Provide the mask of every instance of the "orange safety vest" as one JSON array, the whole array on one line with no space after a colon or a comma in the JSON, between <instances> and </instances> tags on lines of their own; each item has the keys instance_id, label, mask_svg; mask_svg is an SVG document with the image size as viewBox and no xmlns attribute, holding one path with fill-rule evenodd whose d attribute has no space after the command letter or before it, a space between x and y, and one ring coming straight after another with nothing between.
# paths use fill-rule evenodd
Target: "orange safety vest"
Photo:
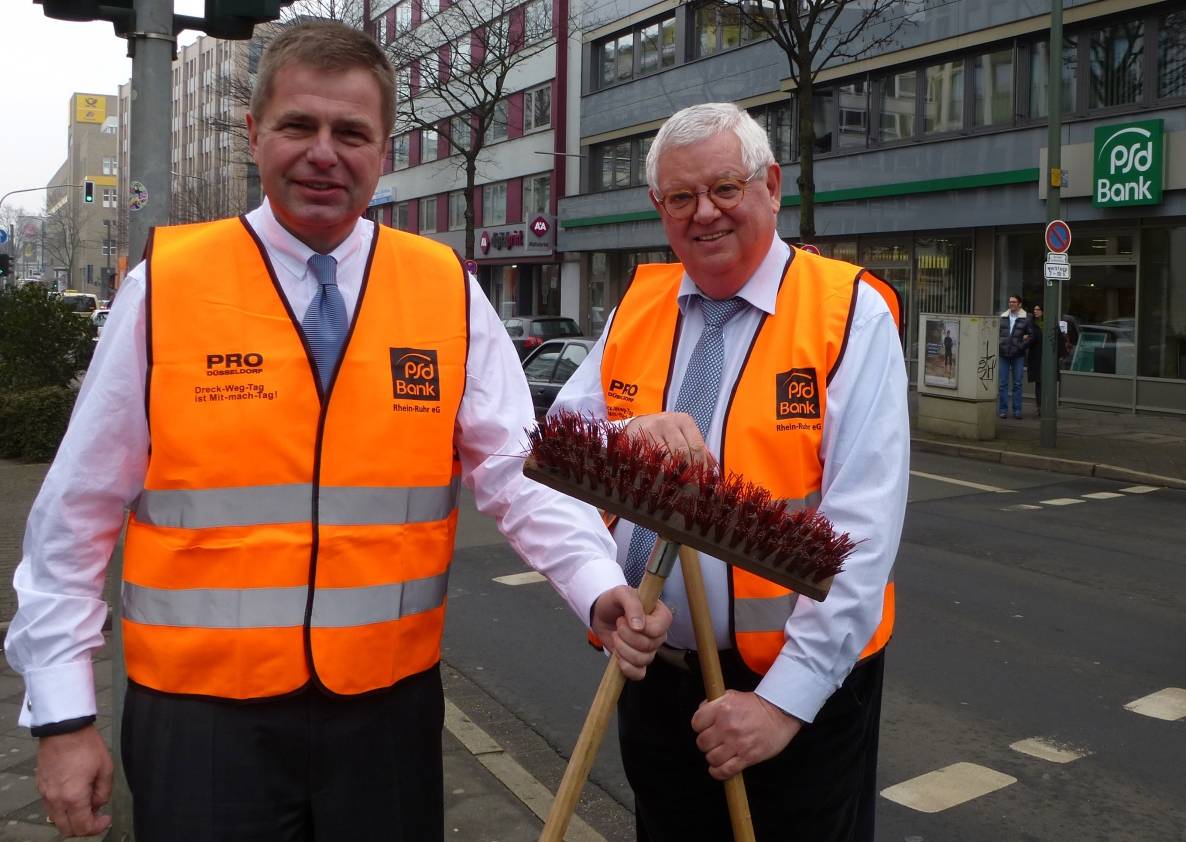
<instances>
[{"instance_id":1,"label":"orange safety vest","mask_svg":"<svg viewBox=\"0 0 1186 842\"><path fill-rule=\"evenodd\" d=\"M454 543L460 470L454 449L454 424L464 387L468 342L468 288L458 259L446 246L377 225L356 311L334 380L323 397L311 353L258 239L241 218L210 223L157 229L149 243L147 281L147 410L151 450L143 492L133 509L127 532L123 576L124 636L129 679L164 692L243 700L295 692L313 680L332 693L357 694L389 686L439 661L449 565Z\"/></svg>"},{"instance_id":2,"label":"orange safety vest","mask_svg":"<svg viewBox=\"0 0 1186 842\"><path fill-rule=\"evenodd\" d=\"M780 285L773 316L763 315L726 407L719 460L725 470L738 472L796 508L819 506L823 471L820 453L827 399L827 386L841 361L859 285L870 284L886 301L899 324L901 307L892 287L855 265L795 250ZM605 344L601 375L610 420L663 411L668 404L668 393L680 332L681 313L675 304L684 272L681 264L640 265L615 315ZM736 648L748 666L760 675L767 671L786 642L785 625L798 595L794 592L734 566L729 566L732 599L730 627ZM885 588L880 624L860 655L864 659L883 649L892 634L894 618L894 586L891 578Z\"/></svg>"}]
</instances>

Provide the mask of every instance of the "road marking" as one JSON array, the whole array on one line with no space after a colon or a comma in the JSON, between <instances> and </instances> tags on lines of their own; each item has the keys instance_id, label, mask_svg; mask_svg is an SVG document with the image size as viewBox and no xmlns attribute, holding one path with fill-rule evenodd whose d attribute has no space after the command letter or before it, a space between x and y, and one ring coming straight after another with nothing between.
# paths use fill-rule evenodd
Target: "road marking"
<instances>
[{"instance_id":1,"label":"road marking","mask_svg":"<svg viewBox=\"0 0 1186 842\"><path fill-rule=\"evenodd\" d=\"M1080 750L1052 740L1038 737L1021 740L1010 745L1011 749L1026 755L1056 763L1065 764L1081 758L1091 753L1085 750Z\"/></svg>"},{"instance_id":2,"label":"road marking","mask_svg":"<svg viewBox=\"0 0 1186 842\"><path fill-rule=\"evenodd\" d=\"M546 581L546 578L540 573L533 571L496 577L492 580L501 584L512 586L516 586Z\"/></svg>"},{"instance_id":3,"label":"road marking","mask_svg":"<svg viewBox=\"0 0 1186 842\"><path fill-rule=\"evenodd\" d=\"M1123 706L1129 711L1151 717L1168 721L1175 721L1186 718L1186 689L1170 687L1133 701Z\"/></svg>"},{"instance_id":4,"label":"road marking","mask_svg":"<svg viewBox=\"0 0 1186 842\"><path fill-rule=\"evenodd\" d=\"M924 813L936 813L998 790L1017 782L1016 778L973 763L959 762L881 790L881 795L891 801Z\"/></svg>"},{"instance_id":5,"label":"road marking","mask_svg":"<svg viewBox=\"0 0 1186 842\"><path fill-rule=\"evenodd\" d=\"M1017 511L1040 510L1043 508L1038 505L1026 504L1017 504L1001 508L1002 511Z\"/></svg>"},{"instance_id":6,"label":"road marking","mask_svg":"<svg viewBox=\"0 0 1186 842\"><path fill-rule=\"evenodd\" d=\"M459 709L456 705L445 698L445 726L462 744L465 748L542 821L546 820L554 795L504 751L498 743ZM605 838L594 830L578 816L573 815L564 839L580 842L606 842Z\"/></svg>"},{"instance_id":7,"label":"road marking","mask_svg":"<svg viewBox=\"0 0 1186 842\"><path fill-rule=\"evenodd\" d=\"M1052 499L1040 501L1043 505L1058 506L1066 506L1085 502L1081 499L1075 498L1056 498Z\"/></svg>"},{"instance_id":8,"label":"road marking","mask_svg":"<svg viewBox=\"0 0 1186 842\"><path fill-rule=\"evenodd\" d=\"M1156 486L1138 485L1120 489L1122 492L1134 494L1144 494L1153 492L1161 489Z\"/></svg>"},{"instance_id":9,"label":"road marking","mask_svg":"<svg viewBox=\"0 0 1186 842\"><path fill-rule=\"evenodd\" d=\"M1095 492L1093 493L1086 493L1081 496L1085 498L1096 500L1102 500L1120 498L1125 496L1121 493L1109 492Z\"/></svg>"},{"instance_id":10,"label":"road marking","mask_svg":"<svg viewBox=\"0 0 1186 842\"><path fill-rule=\"evenodd\" d=\"M1014 493L1013 490L962 480L911 470L910 474L918 477L961 486L972 488L983 491L998 493Z\"/></svg>"}]
</instances>

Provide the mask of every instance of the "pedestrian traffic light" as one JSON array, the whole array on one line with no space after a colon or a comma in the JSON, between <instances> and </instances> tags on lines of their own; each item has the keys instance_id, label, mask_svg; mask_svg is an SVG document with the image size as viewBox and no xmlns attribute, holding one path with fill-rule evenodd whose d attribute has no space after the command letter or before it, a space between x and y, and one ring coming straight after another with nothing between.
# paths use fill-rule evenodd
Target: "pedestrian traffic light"
<instances>
[{"instance_id":1,"label":"pedestrian traffic light","mask_svg":"<svg viewBox=\"0 0 1186 842\"><path fill-rule=\"evenodd\" d=\"M11 255L5 253L0 255L0 277L5 277L11 272L11 263L12 259Z\"/></svg>"},{"instance_id":2,"label":"pedestrian traffic light","mask_svg":"<svg viewBox=\"0 0 1186 842\"><path fill-rule=\"evenodd\" d=\"M94 182L88 180L84 180L84 203L93 203L94 199Z\"/></svg>"}]
</instances>

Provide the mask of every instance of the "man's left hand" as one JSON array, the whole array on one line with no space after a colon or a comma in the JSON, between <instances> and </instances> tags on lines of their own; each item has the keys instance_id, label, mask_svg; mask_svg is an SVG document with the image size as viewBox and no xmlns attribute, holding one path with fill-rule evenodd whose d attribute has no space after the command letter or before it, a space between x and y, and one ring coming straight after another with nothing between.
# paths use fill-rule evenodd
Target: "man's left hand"
<instances>
[{"instance_id":1,"label":"man's left hand","mask_svg":"<svg viewBox=\"0 0 1186 842\"><path fill-rule=\"evenodd\" d=\"M711 777L723 781L738 774L748 767L779 754L801 730L803 723L754 693L729 690L717 700L703 702L691 721L692 727L698 732L697 745L705 754Z\"/></svg>"},{"instance_id":2,"label":"man's left hand","mask_svg":"<svg viewBox=\"0 0 1186 842\"><path fill-rule=\"evenodd\" d=\"M655 657L655 653L665 640L672 618L670 611L660 600L649 615L645 614L637 590L621 584L601 594L594 603L592 614L592 631L610 651L617 655L623 673L628 679L639 680L644 676L646 668Z\"/></svg>"}]
</instances>

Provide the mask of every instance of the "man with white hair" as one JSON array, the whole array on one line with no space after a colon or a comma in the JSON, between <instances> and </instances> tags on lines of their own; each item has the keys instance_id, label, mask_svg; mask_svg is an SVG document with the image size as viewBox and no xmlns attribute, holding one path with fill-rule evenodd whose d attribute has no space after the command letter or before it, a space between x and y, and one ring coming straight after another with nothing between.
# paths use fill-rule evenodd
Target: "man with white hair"
<instances>
[{"instance_id":1,"label":"man with white hair","mask_svg":"<svg viewBox=\"0 0 1186 842\"><path fill-rule=\"evenodd\" d=\"M730 103L709 103L678 111L660 130L646 159L650 195L679 264L639 266L628 290L589 357L559 395L554 410L575 410L622 422L628 430L745 476L794 506L816 507L859 544L823 602L812 601L712 557L700 559L728 693L706 704L683 580L678 570L668 579L663 597L675 616L667 641L644 680L625 689L618 710L623 763L635 794L639 840L731 839L723 789L717 782L744 771L758 839L872 840L878 734L884 651L894 624L893 570L906 503L909 445L906 377L898 331L899 301L890 286L856 266L790 248L776 236L782 177L764 132L749 115ZM615 530L619 560L632 584L654 543L654 534L623 521Z\"/></svg>"}]
</instances>

